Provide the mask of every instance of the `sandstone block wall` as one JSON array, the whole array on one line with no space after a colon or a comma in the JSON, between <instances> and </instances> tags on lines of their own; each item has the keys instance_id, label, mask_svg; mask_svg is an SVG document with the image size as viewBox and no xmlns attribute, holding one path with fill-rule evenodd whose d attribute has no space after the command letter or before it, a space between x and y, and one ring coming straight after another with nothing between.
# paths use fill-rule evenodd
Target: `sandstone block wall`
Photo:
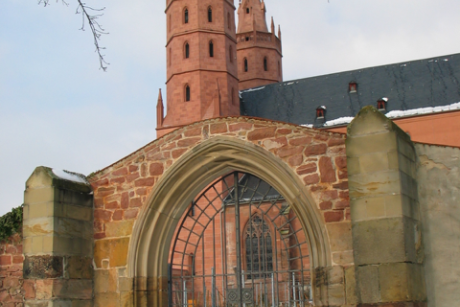
<instances>
[{"instance_id":1,"label":"sandstone block wall","mask_svg":"<svg viewBox=\"0 0 460 307\"><path fill-rule=\"evenodd\" d=\"M361 304L384 304L400 302L401 306L412 306L426 301L425 287L422 264L423 252L420 242L421 238L421 230L415 167L416 154L412 143L406 134L376 109L370 106L363 108L348 128L347 141L347 156L350 187L351 210L354 257L356 269L358 299Z\"/></svg>"},{"instance_id":2,"label":"sandstone block wall","mask_svg":"<svg viewBox=\"0 0 460 307\"><path fill-rule=\"evenodd\" d=\"M23 218L24 252L25 259L23 264L24 278L25 306L91 306L93 294L93 272L92 268L93 248L93 202L91 188L83 175L66 172L57 173L53 170L45 167L37 167L26 183Z\"/></svg>"},{"instance_id":3,"label":"sandstone block wall","mask_svg":"<svg viewBox=\"0 0 460 307\"><path fill-rule=\"evenodd\" d=\"M456 262L460 253L460 192L458 188L460 184L460 149L448 147L420 144L416 144L415 147L418 155L417 168L418 192L421 210L423 247L425 256L424 267L426 279L428 302L428 307L445 307L458 305L460 301L460 268Z\"/></svg>"},{"instance_id":4,"label":"sandstone block wall","mask_svg":"<svg viewBox=\"0 0 460 307\"><path fill-rule=\"evenodd\" d=\"M23 263L22 240L22 234L15 234L5 241L0 243L0 306L11 307L16 307L23 306L24 296L26 288L23 289Z\"/></svg>"}]
</instances>

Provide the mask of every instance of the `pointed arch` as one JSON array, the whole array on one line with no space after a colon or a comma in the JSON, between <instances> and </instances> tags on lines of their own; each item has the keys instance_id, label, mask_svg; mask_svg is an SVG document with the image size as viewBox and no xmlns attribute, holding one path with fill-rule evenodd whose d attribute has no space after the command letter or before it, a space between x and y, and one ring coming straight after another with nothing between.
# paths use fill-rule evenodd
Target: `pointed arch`
<instances>
[{"instance_id":1,"label":"pointed arch","mask_svg":"<svg viewBox=\"0 0 460 307\"><path fill-rule=\"evenodd\" d=\"M210 5L207 10L207 16L208 22L212 22L213 17L212 14L212 8Z\"/></svg>"},{"instance_id":2,"label":"pointed arch","mask_svg":"<svg viewBox=\"0 0 460 307\"><path fill-rule=\"evenodd\" d=\"M229 12L227 12L227 25L228 29L231 29L231 16Z\"/></svg>"},{"instance_id":3,"label":"pointed arch","mask_svg":"<svg viewBox=\"0 0 460 307\"><path fill-rule=\"evenodd\" d=\"M247 58L244 58L244 72L248 72L248 62Z\"/></svg>"},{"instance_id":4,"label":"pointed arch","mask_svg":"<svg viewBox=\"0 0 460 307\"><path fill-rule=\"evenodd\" d=\"M301 180L281 159L275 157L253 143L224 136L218 136L200 143L184 154L166 171L155 185L134 227L128 251L128 278L134 278L134 299L138 298L139 306L148 306L144 298L149 297L149 306L167 306L167 283L169 251L176 227L182 216L196 195L217 178L235 170L250 173L265 181L281 194L290 205L299 218L300 223L306 234L308 247L311 252L312 284L315 288L314 295L315 305L323 306L327 299L327 285L316 281L316 270L321 274L324 268L330 266L332 262L328 237L325 224L308 189Z\"/></svg>"},{"instance_id":5,"label":"pointed arch","mask_svg":"<svg viewBox=\"0 0 460 307\"><path fill-rule=\"evenodd\" d=\"M191 97L190 87L187 83L184 88L184 99L186 102L190 101Z\"/></svg>"},{"instance_id":6,"label":"pointed arch","mask_svg":"<svg viewBox=\"0 0 460 307\"><path fill-rule=\"evenodd\" d=\"M214 45L212 40L210 40L209 43L209 57L214 57Z\"/></svg>"},{"instance_id":7,"label":"pointed arch","mask_svg":"<svg viewBox=\"0 0 460 307\"><path fill-rule=\"evenodd\" d=\"M187 7L186 6L183 10L183 23L186 24L189 22L189 11Z\"/></svg>"},{"instance_id":8,"label":"pointed arch","mask_svg":"<svg viewBox=\"0 0 460 307\"><path fill-rule=\"evenodd\" d=\"M190 47L188 42L186 41L184 44L184 58L187 59L190 57Z\"/></svg>"},{"instance_id":9,"label":"pointed arch","mask_svg":"<svg viewBox=\"0 0 460 307\"><path fill-rule=\"evenodd\" d=\"M266 55L263 60L263 63L264 71L268 71L268 61Z\"/></svg>"}]
</instances>

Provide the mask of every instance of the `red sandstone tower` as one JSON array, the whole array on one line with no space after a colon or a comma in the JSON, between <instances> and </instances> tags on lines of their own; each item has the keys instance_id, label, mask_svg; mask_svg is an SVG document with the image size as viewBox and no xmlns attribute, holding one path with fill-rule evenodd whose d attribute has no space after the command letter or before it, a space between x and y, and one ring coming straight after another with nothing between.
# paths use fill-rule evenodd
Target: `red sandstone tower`
<instances>
[{"instance_id":1,"label":"red sandstone tower","mask_svg":"<svg viewBox=\"0 0 460 307\"><path fill-rule=\"evenodd\" d=\"M266 9L264 1L256 0L244 0L239 4L238 13L237 47L239 86L239 90L260 86L267 84L280 82L283 80L282 73L282 58L281 35L280 27L278 30L278 37L276 37L274 23L272 17L271 24L271 32L268 32L266 21Z\"/></svg>"},{"instance_id":2,"label":"red sandstone tower","mask_svg":"<svg viewBox=\"0 0 460 307\"><path fill-rule=\"evenodd\" d=\"M167 21L167 115L163 117L164 108L161 93L158 100L157 111L157 136L159 137L181 126L203 119L222 116L239 115L239 105L236 48L235 20L234 15L235 7L232 0L168 0L166 9Z\"/></svg>"}]
</instances>

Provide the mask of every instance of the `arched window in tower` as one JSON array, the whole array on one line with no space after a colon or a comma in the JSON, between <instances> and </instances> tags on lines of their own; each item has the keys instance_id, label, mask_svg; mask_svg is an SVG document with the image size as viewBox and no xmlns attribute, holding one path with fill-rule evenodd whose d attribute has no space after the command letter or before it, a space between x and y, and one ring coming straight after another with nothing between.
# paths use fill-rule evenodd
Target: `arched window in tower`
<instances>
[{"instance_id":1,"label":"arched window in tower","mask_svg":"<svg viewBox=\"0 0 460 307\"><path fill-rule=\"evenodd\" d=\"M230 63L233 63L233 51L232 46L229 46L229 57Z\"/></svg>"},{"instance_id":2,"label":"arched window in tower","mask_svg":"<svg viewBox=\"0 0 460 307\"><path fill-rule=\"evenodd\" d=\"M263 61L264 71L268 71L268 68L267 57L264 57Z\"/></svg>"},{"instance_id":3,"label":"arched window in tower","mask_svg":"<svg viewBox=\"0 0 460 307\"><path fill-rule=\"evenodd\" d=\"M248 8L246 8L246 13L249 14L250 13L250 9Z\"/></svg>"},{"instance_id":4,"label":"arched window in tower","mask_svg":"<svg viewBox=\"0 0 460 307\"><path fill-rule=\"evenodd\" d=\"M187 60L189 58L190 52L190 48L188 42L186 42L184 46L184 56Z\"/></svg>"},{"instance_id":5,"label":"arched window in tower","mask_svg":"<svg viewBox=\"0 0 460 307\"><path fill-rule=\"evenodd\" d=\"M253 215L248 223L245 233L246 241L246 259L247 271L252 273L247 277L250 279L270 277L273 270L273 259L272 240L270 230L267 224L260 215Z\"/></svg>"},{"instance_id":6,"label":"arched window in tower","mask_svg":"<svg viewBox=\"0 0 460 307\"><path fill-rule=\"evenodd\" d=\"M212 8L210 7L208 7L208 22L212 22Z\"/></svg>"},{"instance_id":7,"label":"arched window in tower","mask_svg":"<svg viewBox=\"0 0 460 307\"><path fill-rule=\"evenodd\" d=\"M278 60L278 75L281 76L281 72L280 63Z\"/></svg>"},{"instance_id":8,"label":"arched window in tower","mask_svg":"<svg viewBox=\"0 0 460 307\"><path fill-rule=\"evenodd\" d=\"M185 86L185 101L190 101L190 88L188 84Z\"/></svg>"},{"instance_id":9,"label":"arched window in tower","mask_svg":"<svg viewBox=\"0 0 460 307\"><path fill-rule=\"evenodd\" d=\"M209 43L209 56L212 57L214 56L214 53L213 42L212 39Z\"/></svg>"},{"instance_id":10,"label":"arched window in tower","mask_svg":"<svg viewBox=\"0 0 460 307\"><path fill-rule=\"evenodd\" d=\"M189 21L189 15L188 8L185 8L184 11L184 22L186 25Z\"/></svg>"},{"instance_id":11,"label":"arched window in tower","mask_svg":"<svg viewBox=\"0 0 460 307\"><path fill-rule=\"evenodd\" d=\"M248 70L248 63L247 58L244 58L244 72L247 72Z\"/></svg>"}]
</instances>

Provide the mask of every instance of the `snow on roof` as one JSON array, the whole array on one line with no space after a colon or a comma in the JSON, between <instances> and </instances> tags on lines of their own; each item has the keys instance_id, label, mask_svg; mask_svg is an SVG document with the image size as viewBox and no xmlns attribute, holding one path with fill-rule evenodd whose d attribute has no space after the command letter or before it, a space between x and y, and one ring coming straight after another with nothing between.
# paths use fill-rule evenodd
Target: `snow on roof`
<instances>
[{"instance_id":1,"label":"snow on roof","mask_svg":"<svg viewBox=\"0 0 460 307\"><path fill-rule=\"evenodd\" d=\"M343 124L347 124L351 122L354 118L355 117L341 117L334 120L326 121L324 124L324 126L328 127L330 126L334 126Z\"/></svg>"},{"instance_id":2,"label":"snow on roof","mask_svg":"<svg viewBox=\"0 0 460 307\"><path fill-rule=\"evenodd\" d=\"M447 111L460 110L460 102L456 103L454 103L449 105L433 107L429 107L407 110L403 111L401 110L397 110L391 111L385 114L388 118L395 118L411 116L427 114L434 113L438 113Z\"/></svg>"},{"instance_id":3,"label":"snow on roof","mask_svg":"<svg viewBox=\"0 0 460 307\"><path fill-rule=\"evenodd\" d=\"M408 117L427 114L438 113L448 111L460 110L460 102L454 103L449 105L433 107L429 107L413 109L409 110L397 110L391 111L385 114L386 117L391 119L404 117ZM345 124L349 124L355 117L341 117L333 120L327 121L323 124L323 127L328 127L341 125ZM305 124L301 126L309 127L314 125Z\"/></svg>"},{"instance_id":4,"label":"snow on roof","mask_svg":"<svg viewBox=\"0 0 460 307\"><path fill-rule=\"evenodd\" d=\"M89 184L89 182L87 181L85 176L81 174L71 172L66 170L62 170L52 169L53 174L62 179L74 182L86 184Z\"/></svg>"}]
</instances>

